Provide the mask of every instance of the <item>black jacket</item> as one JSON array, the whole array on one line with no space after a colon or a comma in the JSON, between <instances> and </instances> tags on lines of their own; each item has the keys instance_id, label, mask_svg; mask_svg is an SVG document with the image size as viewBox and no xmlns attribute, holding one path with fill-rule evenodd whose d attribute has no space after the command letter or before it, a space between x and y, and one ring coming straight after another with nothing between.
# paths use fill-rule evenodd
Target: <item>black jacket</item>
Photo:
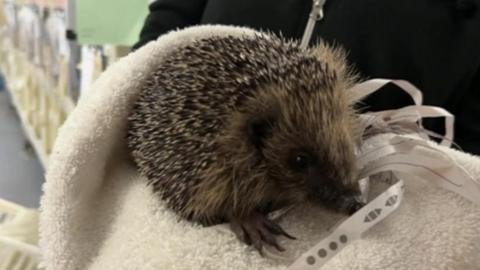
<instances>
[{"instance_id":1,"label":"black jacket","mask_svg":"<svg viewBox=\"0 0 480 270\"><path fill-rule=\"evenodd\" d=\"M408 80L424 91L426 104L444 107L456 115L456 142L465 150L480 155L480 21L479 0L402 0L396 1L374 0L327 0L324 10L325 18L315 26L312 43L321 38L332 43L341 44L349 53L348 59L365 78L391 78ZM135 46L135 49L171 30L197 24L215 24L238 25L281 32L284 36L301 39L312 4L311 0L158 0L152 4L139 41ZM367 99L367 103L372 110L398 107L411 104L411 100L400 91L391 86L391 91L386 90ZM439 123L431 122L430 126L440 131Z\"/></svg>"}]
</instances>

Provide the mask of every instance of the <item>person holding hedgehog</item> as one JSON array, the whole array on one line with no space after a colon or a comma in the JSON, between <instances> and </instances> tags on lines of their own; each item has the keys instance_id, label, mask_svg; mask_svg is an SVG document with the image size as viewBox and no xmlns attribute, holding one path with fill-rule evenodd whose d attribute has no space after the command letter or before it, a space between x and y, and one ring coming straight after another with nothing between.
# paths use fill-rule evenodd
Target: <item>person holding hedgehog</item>
<instances>
[{"instance_id":1,"label":"person holding hedgehog","mask_svg":"<svg viewBox=\"0 0 480 270\"><path fill-rule=\"evenodd\" d=\"M427 104L446 108L456 115L456 143L465 151L480 155L480 90L480 16L477 11L478 0L394 1L369 0L365 1L327 0L323 8L323 19L316 24L311 41L312 47L304 51L281 38L265 39L258 37L253 41L227 39L221 40L206 40L178 51L160 67L142 91L129 119L128 142L137 165L163 200L181 217L206 225L227 221L231 223L233 231L244 241L261 251L264 244L283 250L274 237L278 235L294 238L266 217L267 213L282 206L302 201L313 201L340 211L353 212L363 205L354 198L359 189L354 181L355 165L354 145L358 140L356 129L356 112L342 89L348 89L356 80L344 63L350 63L361 77L402 79L410 81L422 90ZM266 30L296 40L301 39L312 5L311 0L260 1L242 0L158 0L152 3L136 49L169 31L197 24L213 24L236 25ZM365 110L381 110L409 105L410 100L392 86L391 91L382 91L365 100ZM225 67L222 74L242 80L224 80L204 71L217 66ZM284 75L282 69L268 66L268 60L289 63L289 73ZM222 59L238 61L244 69L231 69ZM180 77L187 82L181 85L172 83L170 78ZM256 83L274 78L273 87ZM267 52L255 52L252 48L272 48ZM200 56L202 65L192 60L191 55ZM430 122L430 128L438 131L437 122ZM208 83L209 91L198 93ZM195 80L196 76L202 76L202 84ZM322 115L333 115L334 122ZM313 135L307 127L316 127ZM333 49L324 43L346 50ZM218 55L213 60L205 55Z\"/></svg>"},{"instance_id":2,"label":"person holding hedgehog","mask_svg":"<svg viewBox=\"0 0 480 270\"><path fill-rule=\"evenodd\" d=\"M324 18L317 23L310 44L323 40L331 44L341 46L348 52L347 61L355 67L362 77L371 78L386 78L407 80L423 91L426 105L444 107L456 116L455 136L456 142L464 151L480 155L480 56L480 23L479 0L438 0L432 1L420 0L387 1L375 0L360 1L342 0L327 0L323 8ZM147 18L135 49L171 30L197 24L220 24L246 26L256 29L268 30L288 38L301 39L312 4L312 0L285 0L281 1L265 0L260 1L248 0L156 0L150 6L150 13ZM412 104L410 99L391 85L392 91L383 91L370 97L365 103L372 110L381 110L389 108L397 108ZM438 130L441 123L432 123L431 127Z\"/></svg>"}]
</instances>

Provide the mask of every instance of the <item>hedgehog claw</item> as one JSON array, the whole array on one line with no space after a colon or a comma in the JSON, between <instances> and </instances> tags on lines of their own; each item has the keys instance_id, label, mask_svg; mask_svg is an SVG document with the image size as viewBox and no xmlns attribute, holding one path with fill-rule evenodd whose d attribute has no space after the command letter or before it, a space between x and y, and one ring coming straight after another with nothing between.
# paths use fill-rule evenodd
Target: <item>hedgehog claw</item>
<instances>
[{"instance_id":1,"label":"hedgehog claw","mask_svg":"<svg viewBox=\"0 0 480 270\"><path fill-rule=\"evenodd\" d=\"M236 234L239 239L249 245L253 245L263 257L263 247L265 244L273 247L281 252L286 251L283 247L279 245L276 238L278 235L282 235L291 239L297 239L287 233L277 224L258 212L255 212L248 216L243 218L236 218L232 219L231 224L232 231Z\"/></svg>"},{"instance_id":2,"label":"hedgehog claw","mask_svg":"<svg viewBox=\"0 0 480 270\"><path fill-rule=\"evenodd\" d=\"M271 220L265 219L264 224L265 222L265 225L269 230L272 233L276 235L282 235L292 240L296 240L297 238L289 234L280 226Z\"/></svg>"}]
</instances>

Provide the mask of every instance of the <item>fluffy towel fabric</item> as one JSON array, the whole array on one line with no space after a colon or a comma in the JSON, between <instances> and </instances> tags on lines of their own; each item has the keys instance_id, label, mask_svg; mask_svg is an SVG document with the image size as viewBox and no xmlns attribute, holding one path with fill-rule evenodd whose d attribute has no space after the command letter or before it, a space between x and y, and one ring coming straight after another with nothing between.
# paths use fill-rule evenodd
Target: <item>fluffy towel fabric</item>
<instances>
[{"instance_id":1,"label":"fluffy towel fabric","mask_svg":"<svg viewBox=\"0 0 480 270\"><path fill-rule=\"evenodd\" d=\"M44 255L44 264L48 270L99 269L103 270L114 269L170 269L213 269L286 269L289 263L260 257L258 253L238 241L233 234L213 228L202 228L183 221L178 221L175 215L166 209L146 185L146 181L138 175L128 154L125 139L127 116L144 80L171 50L195 39L210 36L237 35L253 35L250 29L221 26L201 26L170 33L122 59L106 71L82 99L62 128L52 154L41 204L40 240ZM331 260L321 269L480 269L480 211L477 207L457 195L432 186L425 182L412 177L406 180L405 200L398 211L368 232L362 240L356 241ZM281 223L287 231L298 237L297 241L282 240L290 256L300 255L319 240L343 217L318 209L307 207L286 216ZM445 149L475 175L480 175L480 160L470 155Z\"/></svg>"}]
</instances>

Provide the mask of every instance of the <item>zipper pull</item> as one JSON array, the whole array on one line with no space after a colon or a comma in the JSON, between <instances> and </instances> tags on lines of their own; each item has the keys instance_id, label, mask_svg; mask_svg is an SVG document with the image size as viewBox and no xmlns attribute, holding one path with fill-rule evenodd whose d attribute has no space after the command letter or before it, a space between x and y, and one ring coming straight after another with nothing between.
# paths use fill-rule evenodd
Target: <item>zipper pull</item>
<instances>
[{"instance_id":1,"label":"zipper pull","mask_svg":"<svg viewBox=\"0 0 480 270\"><path fill-rule=\"evenodd\" d=\"M324 18L323 17L323 8L325 4L326 0L313 0L313 4L305 30L302 39L300 46L300 48L305 49L307 48L309 43L315 26L317 21L319 21Z\"/></svg>"}]
</instances>

